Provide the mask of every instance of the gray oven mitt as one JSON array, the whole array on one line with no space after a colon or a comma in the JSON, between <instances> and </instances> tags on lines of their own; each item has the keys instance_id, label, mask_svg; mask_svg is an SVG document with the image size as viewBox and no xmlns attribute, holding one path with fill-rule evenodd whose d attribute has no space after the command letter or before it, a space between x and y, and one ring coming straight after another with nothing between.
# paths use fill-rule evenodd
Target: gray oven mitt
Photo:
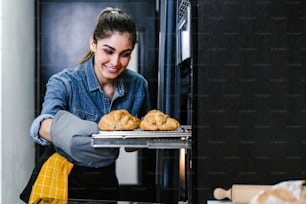
<instances>
[{"instance_id":1,"label":"gray oven mitt","mask_svg":"<svg viewBox=\"0 0 306 204\"><path fill-rule=\"evenodd\" d=\"M51 139L54 146L62 150L69 156L76 161L87 164L87 166L96 166L92 163L97 163L104 162L105 166L111 164L117 159L119 152L118 148L93 148L91 144L91 135L99 132L97 123L91 121L83 120L79 118L71 113L67 111L59 110L55 116L52 122L51 129Z\"/></svg>"}]
</instances>

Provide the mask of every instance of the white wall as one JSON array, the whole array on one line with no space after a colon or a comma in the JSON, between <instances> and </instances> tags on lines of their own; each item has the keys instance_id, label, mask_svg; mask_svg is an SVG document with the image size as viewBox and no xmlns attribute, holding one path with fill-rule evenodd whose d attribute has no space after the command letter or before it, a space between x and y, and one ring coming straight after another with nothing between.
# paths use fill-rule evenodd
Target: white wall
<instances>
[{"instance_id":1,"label":"white wall","mask_svg":"<svg viewBox=\"0 0 306 204\"><path fill-rule=\"evenodd\" d=\"M0 3L0 169L1 173L0 188L0 204L22 203L19 199L19 195L26 183L34 166L34 144L28 135L30 125L34 116L34 90L35 46L35 19L34 0L1 0Z\"/></svg>"}]
</instances>

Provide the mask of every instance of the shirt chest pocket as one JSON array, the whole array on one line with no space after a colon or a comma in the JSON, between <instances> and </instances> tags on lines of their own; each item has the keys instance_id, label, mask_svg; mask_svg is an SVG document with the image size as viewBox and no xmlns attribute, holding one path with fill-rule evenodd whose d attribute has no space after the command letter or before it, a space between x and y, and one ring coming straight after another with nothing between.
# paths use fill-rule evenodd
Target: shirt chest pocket
<instances>
[{"instance_id":1,"label":"shirt chest pocket","mask_svg":"<svg viewBox=\"0 0 306 204\"><path fill-rule=\"evenodd\" d=\"M74 107L73 114L84 120L87 120L96 122L98 121L98 117L97 114L84 110L78 109L79 108L75 108Z\"/></svg>"}]
</instances>

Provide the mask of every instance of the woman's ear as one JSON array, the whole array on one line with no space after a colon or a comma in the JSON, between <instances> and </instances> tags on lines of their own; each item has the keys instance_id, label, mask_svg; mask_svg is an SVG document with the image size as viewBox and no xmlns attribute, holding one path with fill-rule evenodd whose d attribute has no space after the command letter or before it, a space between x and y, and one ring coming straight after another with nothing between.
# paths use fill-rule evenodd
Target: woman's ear
<instances>
[{"instance_id":1,"label":"woman's ear","mask_svg":"<svg viewBox=\"0 0 306 204\"><path fill-rule=\"evenodd\" d=\"M93 38L93 36L91 36L89 42L90 46L90 50L93 52L97 51L96 50L96 44Z\"/></svg>"}]
</instances>

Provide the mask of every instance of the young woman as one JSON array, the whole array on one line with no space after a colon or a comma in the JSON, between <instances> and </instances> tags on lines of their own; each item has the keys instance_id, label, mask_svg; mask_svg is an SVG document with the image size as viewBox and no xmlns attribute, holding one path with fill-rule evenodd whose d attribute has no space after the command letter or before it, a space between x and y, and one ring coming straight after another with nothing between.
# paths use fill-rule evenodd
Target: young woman
<instances>
[{"instance_id":1,"label":"young woman","mask_svg":"<svg viewBox=\"0 0 306 204\"><path fill-rule=\"evenodd\" d=\"M136 27L134 21L123 11L117 8L106 8L99 14L94 32L89 41L89 51L79 65L73 68L66 69L59 73L54 75L49 79L41 113L32 123L30 134L34 141L42 145L54 146L55 151L64 156L74 164L68 178L69 198L116 200L118 196L117 192L118 184L114 166L119 153L118 148L92 148L90 144L90 135L98 132L97 123L103 115L117 109L126 109L133 115L142 118L151 108L147 81L139 74L127 69L136 40Z\"/></svg>"}]
</instances>

